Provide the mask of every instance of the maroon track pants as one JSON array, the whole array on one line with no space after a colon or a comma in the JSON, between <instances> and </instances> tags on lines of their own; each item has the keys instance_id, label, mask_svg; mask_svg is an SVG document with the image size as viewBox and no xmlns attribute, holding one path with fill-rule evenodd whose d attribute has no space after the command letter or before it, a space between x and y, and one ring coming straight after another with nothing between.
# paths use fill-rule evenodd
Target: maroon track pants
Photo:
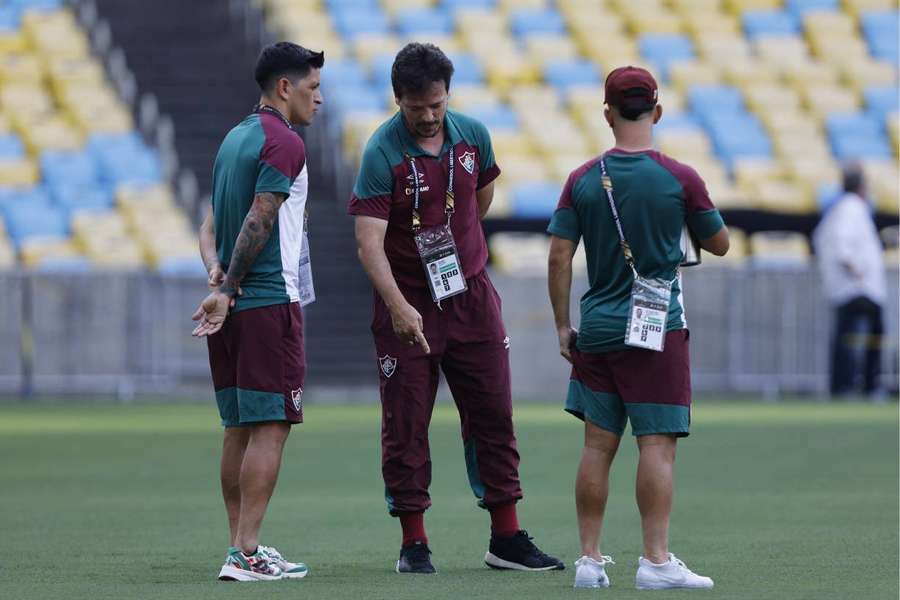
<instances>
[{"instance_id":1,"label":"maroon track pants","mask_svg":"<svg viewBox=\"0 0 900 600\"><path fill-rule=\"evenodd\" d=\"M428 430L439 380L439 370L443 371L459 412L469 481L480 506L488 508L514 502L522 497L518 474L519 457L512 421L509 357L509 342L502 322L501 301L485 271L468 280L468 291L436 304L427 289L401 289L405 298L422 315L425 335L431 349L427 356L418 344L411 346L394 335L390 313L376 292L372 327L378 358L382 407L382 471L386 489L385 494L391 514L423 511L431 505L428 489L431 481L431 467Z\"/></svg>"}]
</instances>

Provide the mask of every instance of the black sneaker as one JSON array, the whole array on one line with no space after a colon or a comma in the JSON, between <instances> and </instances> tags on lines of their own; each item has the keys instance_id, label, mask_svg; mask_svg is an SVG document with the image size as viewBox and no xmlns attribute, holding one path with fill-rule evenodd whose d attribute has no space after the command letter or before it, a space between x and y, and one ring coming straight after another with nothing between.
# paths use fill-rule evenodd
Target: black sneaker
<instances>
[{"instance_id":1,"label":"black sneaker","mask_svg":"<svg viewBox=\"0 0 900 600\"><path fill-rule=\"evenodd\" d=\"M499 538L492 535L488 551L485 556L485 563L490 567L496 569L532 571L564 570L564 565L559 559L546 555L533 543L525 530L520 530L515 535L505 538Z\"/></svg>"},{"instance_id":2,"label":"black sneaker","mask_svg":"<svg viewBox=\"0 0 900 600\"><path fill-rule=\"evenodd\" d=\"M436 571L430 560L430 556L431 552L425 542L417 541L401 548L400 556L396 564L396 573L403 573L435 574Z\"/></svg>"}]
</instances>

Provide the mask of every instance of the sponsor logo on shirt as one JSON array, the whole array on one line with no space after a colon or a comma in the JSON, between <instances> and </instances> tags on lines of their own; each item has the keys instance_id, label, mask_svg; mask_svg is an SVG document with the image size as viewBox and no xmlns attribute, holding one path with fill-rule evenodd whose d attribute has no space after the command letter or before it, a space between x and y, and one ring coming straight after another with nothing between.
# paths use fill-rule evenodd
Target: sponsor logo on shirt
<instances>
[{"instance_id":1,"label":"sponsor logo on shirt","mask_svg":"<svg viewBox=\"0 0 900 600\"><path fill-rule=\"evenodd\" d=\"M412 187L405 187L405 194L409 196L415 193L414 181L414 177L412 173L406 176L407 186L414 186ZM418 173L418 184L420 193L429 191L429 186L425 185L425 173Z\"/></svg>"}]
</instances>

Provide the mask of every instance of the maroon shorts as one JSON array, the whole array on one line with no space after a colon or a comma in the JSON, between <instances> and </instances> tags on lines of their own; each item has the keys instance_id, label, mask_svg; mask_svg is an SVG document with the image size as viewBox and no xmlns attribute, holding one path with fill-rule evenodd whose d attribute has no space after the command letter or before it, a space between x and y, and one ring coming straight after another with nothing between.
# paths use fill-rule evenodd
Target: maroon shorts
<instances>
[{"instance_id":1,"label":"maroon shorts","mask_svg":"<svg viewBox=\"0 0 900 600\"><path fill-rule=\"evenodd\" d=\"M463 448L470 486L480 506L490 508L515 502L522 497L518 474L519 456L513 427L510 385L509 342L502 321L500 299L485 271L467 280L468 289L465 293L443 300L439 308L426 288L400 288L405 298L422 316L425 336L432 351L427 355L418 344L410 346L394 335L390 313L376 293L372 328L377 352L382 406L382 470L390 514L425 511L430 505L431 466L428 431L441 371L446 378L460 415Z\"/></svg>"},{"instance_id":2,"label":"maroon shorts","mask_svg":"<svg viewBox=\"0 0 900 600\"><path fill-rule=\"evenodd\" d=\"M567 411L619 436L623 433L626 423L630 421L633 435L672 434L681 437L689 435L691 395L689 355L689 333L687 329L667 332L663 352L634 348L618 351L600 353L572 352L573 366L566 405Z\"/></svg>"},{"instance_id":3,"label":"maroon shorts","mask_svg":"<svg viewBox=\"0 0 900 600\"><path fill-rule=\"evenodd\" d=\"M227 427L270 421L285 421L292 424L303 422L302 397L306 366L303 342L303 322L299 303L294 302L243 310L229 316L221 330L208 338L209 357L216 398L223 425Z\"/></svg>"}]
</instances>

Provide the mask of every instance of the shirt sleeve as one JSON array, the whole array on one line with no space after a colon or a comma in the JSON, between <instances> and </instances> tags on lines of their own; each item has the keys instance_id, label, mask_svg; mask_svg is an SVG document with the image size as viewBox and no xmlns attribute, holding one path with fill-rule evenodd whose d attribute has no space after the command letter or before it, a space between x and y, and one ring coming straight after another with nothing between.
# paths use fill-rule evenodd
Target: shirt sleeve
<instances>
[{"instance_id":1,"label":"shirt sleeve","mask_svg":"<svg viewBox=\"0 0 900 600\"><path fill-rule=\"evenodd\" d=\"M305 164L305 147L300 137L291 131L266 139L260 154L259 165L255 190L256 194L267 192L289 195L291 186Z\"/></svg>"},{"instance_id":2,"label":"shirt sleeve","mask_svg":"<svg viewBox=\"0 0 900 600\"><path fill-rule=\"evenodd\" d=\"M388 220L392 203L393 185L393 171L387 157L377 144L370 142L363 154L358 175L354 187L349 204L348 213L355 216L369 216Z\"/></svg>"},{"instance_id":3,"label":"shirt sleeve","mask_svg":"<svg viewBox=\"0 0 900 600\"><path fill-rule=\"evenodd\" d=\"M577 212L575 208L573 196L573 189L577 179L574 171L568 178L560 196L557 207L551 219L547 232L552 235L572 241L576 243L580 240L581 236L580 224Z\"/></svg>"},{"instance_id":4,"label":"shirt sleeve","mask_svg":"<svg viewBox=\"0 0 900 600\"><path fill-rule=\"evenodd\" d=\"M490 135L485 125L480 122L476 122L475 128L478 148L479 152L479 174L476 188L481 189L496 179L500 173L500 169L496 162L492 146Z\"/></svg>"},{"instance_id":5,"label":"shirt sleeve","mask_svg":"<svg viewBox=\"0 0 900 600\"><path fill-rule=\"evenodd\" d=\"M712 237L724 226L724 222L718 210L711 200L704 181L694 169L684 166L679 178L682 184L685 196L686 216L687 225L693 234L701 241Z\"/></svg>"}]
</instances>

